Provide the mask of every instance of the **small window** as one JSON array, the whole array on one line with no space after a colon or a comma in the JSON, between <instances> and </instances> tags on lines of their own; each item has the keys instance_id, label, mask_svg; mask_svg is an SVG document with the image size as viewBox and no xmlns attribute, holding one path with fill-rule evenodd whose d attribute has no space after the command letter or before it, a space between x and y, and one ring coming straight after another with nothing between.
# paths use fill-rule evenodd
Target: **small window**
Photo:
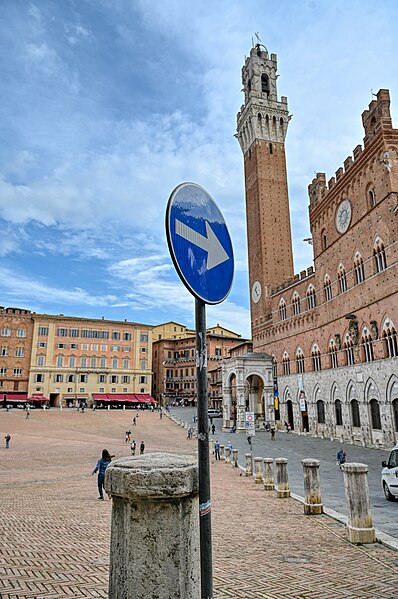
<instances>
[{"instance_id":1,"label":"small window","mask_svg":"<svg viewBox=\"0 0 398 599\"><path fill-rule=\"evenodd\" d=\"M261 92L265 94L267 98L269 97L270 89L270 85L269 78L267 74L263 73L261 77Z\"/></svg>"},{"instance_id":2,"label":"small window","mask_svg":"<svg viewBox=\"0 0 398 599\"><path fill-rule=\"evenodd\" d=\"M327 236L325 228L321 233L321 244L322 250L326 250L327 248Z\"/></svg>"}]
</instances>

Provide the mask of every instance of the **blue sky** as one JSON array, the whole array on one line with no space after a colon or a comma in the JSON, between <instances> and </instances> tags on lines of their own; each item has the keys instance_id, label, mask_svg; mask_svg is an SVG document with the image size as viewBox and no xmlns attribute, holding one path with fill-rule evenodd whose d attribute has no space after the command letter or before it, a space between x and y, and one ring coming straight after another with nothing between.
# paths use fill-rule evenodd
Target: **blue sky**
<instances>
[{"instance_id":1,"label":"blue sky","mask_svg":"<svg viewBox=\"0 0 398 599\"><path fill-rule=\"evenodd\" d=\"M398 85L396 51L398 4L395 0L374 1L216 0L193 3L180 0L45 0L27 1L3 0L0 21L1 80L0 161L0 305L25 307L37 312L137 321L152 324L174 320L194 327L194 302L177 277L169 255L164 230L164 214L170 192L182 181L193 181L206 188L219 205L229 227L235 252L236 268L232 291L224 303L207 307L207 325L218 323L250 337L248 279L242 154L235 137L236 114L242 103L241 68L256 31L270 52L278 53L278 94L287 96L292 117L286 142L295 264L296 272L312 264L311 248L301 240L309 235L307 188L316 171L325 171L329 179L363 137L360 115L380 87L391 89L393 121L398 124Z\"/></svg>"}]
</instances>

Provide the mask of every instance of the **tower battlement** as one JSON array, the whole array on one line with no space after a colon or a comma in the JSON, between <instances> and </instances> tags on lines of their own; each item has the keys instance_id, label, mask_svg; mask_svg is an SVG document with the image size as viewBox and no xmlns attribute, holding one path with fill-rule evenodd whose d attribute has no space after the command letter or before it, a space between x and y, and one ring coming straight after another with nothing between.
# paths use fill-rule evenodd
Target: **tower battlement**
<instances>
[{"instance_id":1,"label":"tower battlement","mask_svg":"<svg viewBox=\"0 0 398 599\"><path fill-rule=\"evenodd\" d=\"M336 170L335 176L331 177L327 183L325 173L316 173L316 176L308 186L308 192L310 204L310 211L320 202L326 198L329 192L336 184L342 180L345 175L354 165L361 156L363 149L366 150L376 135L381 131L392 130L392 121L390 113L390 99L389 90L385 89L380 89L376 96L376 100L374 100L369 104L369 108L362 113L362 121L365 133L364 142L364 148L360 144L355 147L352 154L345 159L343 165Z\"/></svg>"}]
</instances>

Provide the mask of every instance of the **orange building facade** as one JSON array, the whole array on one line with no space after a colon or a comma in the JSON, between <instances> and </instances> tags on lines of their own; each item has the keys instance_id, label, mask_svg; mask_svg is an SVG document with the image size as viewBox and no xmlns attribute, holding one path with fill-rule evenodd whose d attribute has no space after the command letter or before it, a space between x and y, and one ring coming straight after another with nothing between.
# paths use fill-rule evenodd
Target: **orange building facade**
<instances>
[{"instance_id":1,"label":"orange building facade","mask_svg":"<svg viewBox=\"0 0 398 599\"><path fill-rule=\"evenodd\" d=\"M397 230L398 208L398 130L392 127L389 91L381 89L362 116L365 136L363 147L359 144L327 183L325 173L318 173L309 186L309 213L314 264L299 274L293 275L284 141L290 117L286 98L278 99L276 89L276 57L258 44L251 52L241 72L246 100L238 115L238 138L244 155L253 351L273 356L279 410L267 415L270 420L276 415L281 426L287 420L294 430L375 446L389 446L398 440L398 348L397 344L398 302ZM226 404L230 393L230 381L224 381Z\"/></svg>"},{"instance_id":2,"label":"orange building facade","mask_svg":"<svg viewBox=\"0 0 398 599\"><path fill-rule=\"evenodd\" d=\"M31 355L33 331L33 323L31 311L17 308L6 308L0 307L0 395L3 399L4 395L10 398L15 396L16 401L19 396L26 397L28 390L29 372L31 360Z\"/></svg>"},{"instance_id":3,"label":"orange building facade","mask_svg":"<svg viewBox=\"0 0 398 599\"><path fill-rule=\"evenodd\" d=\"M196 336L188 333L185 338L177 339L160 339L153 342L153 379L152 396L163 405L176 402L188 405L196 405L197 397L196 350ZM241 336L218 325L207 330L206 340L207 346L208 401L211 407L222 408L222 389L220 375L214 374L220 366L222 360L229 357L231 349L242 343Z\"/></svg>"}]
</instances>

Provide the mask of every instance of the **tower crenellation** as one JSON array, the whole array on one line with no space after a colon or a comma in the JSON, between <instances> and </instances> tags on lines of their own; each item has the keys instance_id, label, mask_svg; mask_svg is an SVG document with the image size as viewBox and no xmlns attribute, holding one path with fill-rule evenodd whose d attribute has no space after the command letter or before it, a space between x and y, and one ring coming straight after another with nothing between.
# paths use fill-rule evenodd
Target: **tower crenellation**
<instances>
[{"instance_id":1,"label":"tower crenellation","mask_svg":"<svg viewBox=\"0 0 398 599\"><path fill-rule=\"evenodd\" d=\"M323 200L326 198L329 192L335 185L339 184L344 185L345 177L349 170L361 160L364 150L366 150L373 139L380 131L385 131L392 130L392 121L390 113L390 96L388 90L382 89L376 95L376 99L369 104L369 108L362 113L362 120L365 132L364 143L364 149L359 143L354 149L352 154L345 159L343 165L336 170L335 176L331 177L326 186L326 179L324 173L317 173L315 177L308 187L308 191L310 204L310 211Z\"/></svg>"},{"instance_id":2,"label":"tower crenellation","mask_svg":"<svg viewBox=\"0 0 398 599\"><path fill-rule=\"evenodd\" d=\"M287 103L287 99L284 95L278 101L277 88L277 57L275 53L270 56L264 46L257 44L251 51L242 69L242 79L245 102L237 116L237 136L244 155L255 140L263 139L271 142L284 143L290 118Z\"/></svg>"}]
</instances>

